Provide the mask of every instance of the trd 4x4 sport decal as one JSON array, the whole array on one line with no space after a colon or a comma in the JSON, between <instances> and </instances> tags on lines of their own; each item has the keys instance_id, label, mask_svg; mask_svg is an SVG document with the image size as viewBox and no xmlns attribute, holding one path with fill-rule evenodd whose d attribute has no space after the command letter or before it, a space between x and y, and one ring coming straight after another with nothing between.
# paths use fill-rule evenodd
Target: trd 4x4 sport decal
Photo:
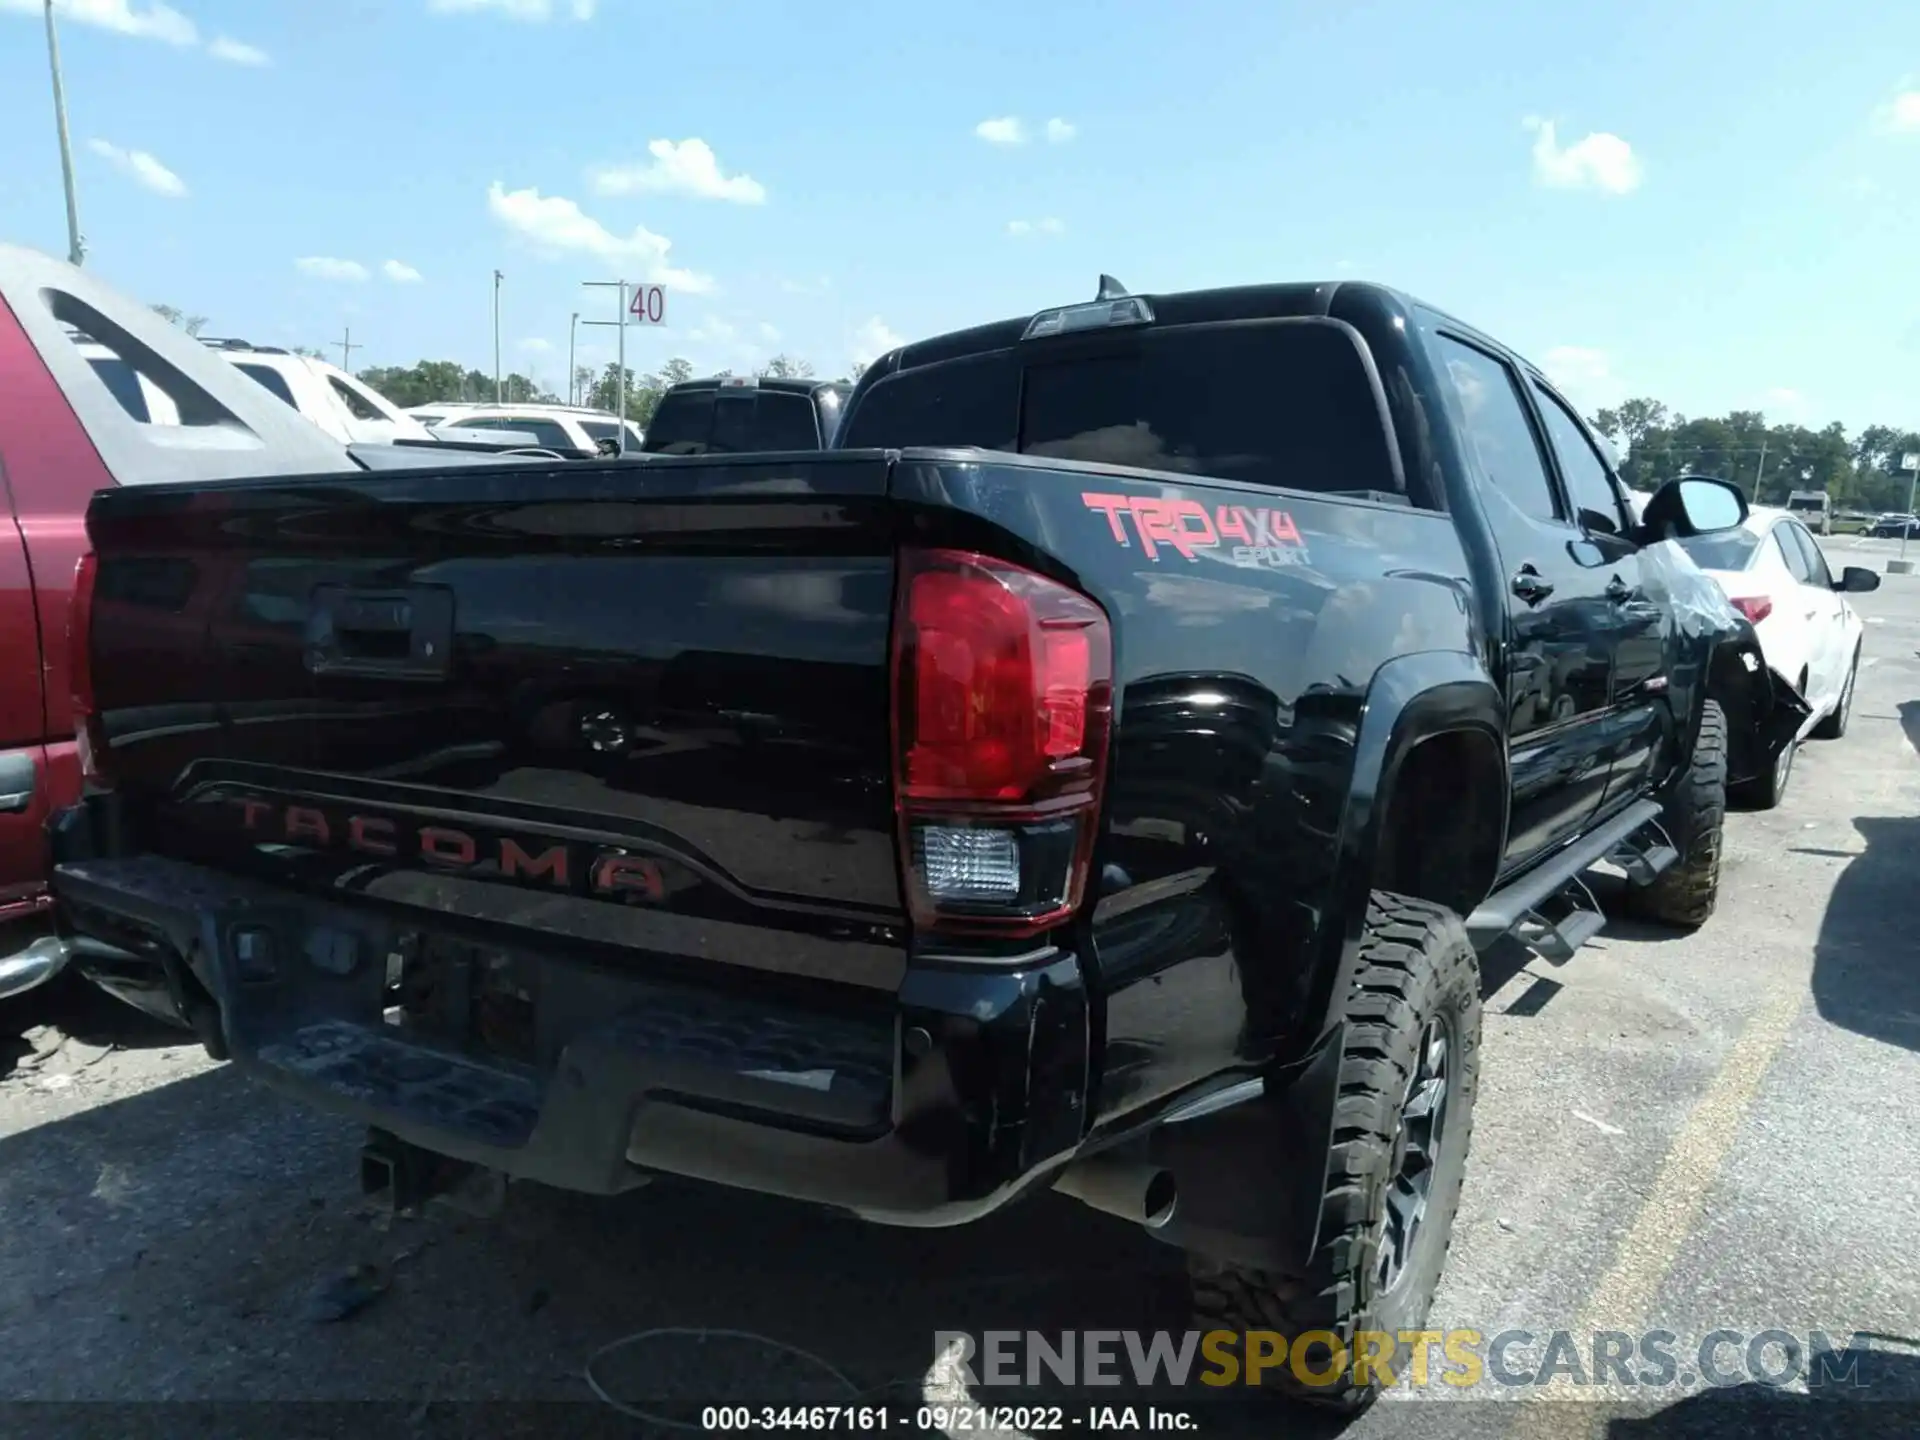
<instances>
[{"instance_id":1,"label":"trd 4x4 sport decal","mask_svg":"<svg viewBox=\"0 0 1920 1440\"><path fill-rule=\"evenodd\" d=\"M1106 516L1115 542L1130 548L1129 517L1146 559L1157 562L1162 545L1191 561L1205 553L1241 566L1282 567L1308 563L1306 546L1288 511L1232 505L1207 506L1198 501L1083 491L1082 503Z\"/></svg>"}]
</instances>

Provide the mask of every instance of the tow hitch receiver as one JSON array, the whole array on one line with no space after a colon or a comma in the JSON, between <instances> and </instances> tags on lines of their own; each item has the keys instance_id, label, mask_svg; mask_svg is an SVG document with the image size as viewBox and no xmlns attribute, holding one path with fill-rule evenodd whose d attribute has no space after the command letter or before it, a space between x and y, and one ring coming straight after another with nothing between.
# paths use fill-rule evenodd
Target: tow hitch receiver
<instances>
[{"instance_id":1,"label":"tow hitch receiver","mask_svg":"<svg viewBox=\"0 0 1920 1440\"><path fill-rule=\"evenodd\" d=\"M488 1219L499 1214L505 1202L506 1177L503 1173L426 1150L378 1128L370 1128L360 1156L361 1192L376 1205L392 1213L416 1211L433 1199L464 1212Z\"/></svg>"}]
</instances>

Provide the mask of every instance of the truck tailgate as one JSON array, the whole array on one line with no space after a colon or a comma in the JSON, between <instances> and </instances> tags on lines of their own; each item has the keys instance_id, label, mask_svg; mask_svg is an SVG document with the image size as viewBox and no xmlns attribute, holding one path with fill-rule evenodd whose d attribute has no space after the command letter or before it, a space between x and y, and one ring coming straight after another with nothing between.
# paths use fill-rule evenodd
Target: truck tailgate
<instances>
[{"instance_id":1,"label":"truck tailgate","mask_svg":"<svg viewBox=\"0 0 1920 1440\"><path fill-rule=\"evenodd\" d=\"M105 492L88 515L96 568L91 624L98 757L144 850L314 892L350 891L429 918L457 917L658 960L892 991L902 972L905 942L889 780L888 636L894 563L882 456L806 457L479 469Z\"/></svg>"}]
</instances>

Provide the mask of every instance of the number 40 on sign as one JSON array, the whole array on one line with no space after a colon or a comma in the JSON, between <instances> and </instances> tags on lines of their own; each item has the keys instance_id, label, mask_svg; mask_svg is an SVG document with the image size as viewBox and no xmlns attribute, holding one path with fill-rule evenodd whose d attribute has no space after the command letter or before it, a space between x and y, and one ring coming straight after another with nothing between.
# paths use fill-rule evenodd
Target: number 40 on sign
<instances>
[{"instance_id":1,"label":"number 40 on sign","mask_svg":"<svg viewBox=\"0 0 1920 1440\"><path fill-rule=\"evenodd\" d=\"M657 285L639 285L633 291L628 308L632 322L647 325L663 325L665 320L666 299L664 287Z\"/></svg>"}]
</instances>

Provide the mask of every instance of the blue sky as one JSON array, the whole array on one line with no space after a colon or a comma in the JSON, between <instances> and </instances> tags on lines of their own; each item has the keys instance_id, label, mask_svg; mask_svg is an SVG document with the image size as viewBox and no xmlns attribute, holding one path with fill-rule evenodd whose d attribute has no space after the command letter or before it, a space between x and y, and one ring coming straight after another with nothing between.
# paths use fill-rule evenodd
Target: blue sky
<instances>
[{"instance_id":1,"label":"blue sky","mask_svg":"<svg viewBox=\"0 0 1920 1440\"><path fill-rule=\"evenodd\" d=\"M1920 5L1750 0L1255 4L1247 0L973 0L964 6L833 0L60 0L62 51L90 267L134 295L212 317L209 331L273 343L330 344L352 325L355 367L443 357L491 368L491 271L503 270L503 361L562 386L570 312L611 313L584 279L661 278L670 286L668 327L628 334L636 369L682 353L703 369L749 366L783 349L832 374L889 342L1090 296L1102 269L1142 292L1286 278L1373 277L1411 288L1548 364L1588 406L1649 393L1691 414L1760 407L1780 421L1920 424ZM64 219L39 0L0 0L0 237L63 253ZM581 329L582 360L606 358L612 331Z\"/></svg>"}]
</instances>

